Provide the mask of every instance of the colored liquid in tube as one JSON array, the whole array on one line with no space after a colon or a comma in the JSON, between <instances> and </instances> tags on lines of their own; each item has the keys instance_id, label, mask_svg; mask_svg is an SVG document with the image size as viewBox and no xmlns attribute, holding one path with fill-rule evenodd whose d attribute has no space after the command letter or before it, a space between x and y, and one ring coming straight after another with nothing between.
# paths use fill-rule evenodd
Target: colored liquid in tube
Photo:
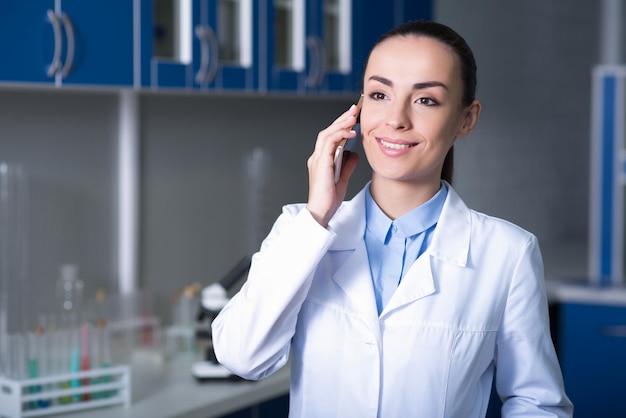
<instances>
[{"instance_id":1,"label":"colored liquid in tube","mask_svg":"<svg viewBox=\"0 0 626 418\"><path fill-rule=\"evenodd\" d=\"M88 323L84 322L80 328L80 370L84 371L89 370L90 366L89 355L90 352L89 347L90 329ZM90 400L90 394L85 392L82 396L82 400L86 401ZM89 385L89 379L87 378L81 381L81 385Z\"/></svg>"}]
</instances>

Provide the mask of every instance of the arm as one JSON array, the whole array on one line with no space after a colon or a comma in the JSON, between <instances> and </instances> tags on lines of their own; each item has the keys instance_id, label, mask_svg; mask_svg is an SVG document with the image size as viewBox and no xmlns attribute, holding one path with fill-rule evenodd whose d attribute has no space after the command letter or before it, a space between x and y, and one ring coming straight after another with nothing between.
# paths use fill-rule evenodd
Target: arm
<instances>
[{"instance_id":1,"label":"arm","mask_svg":"<svg viewBox=\"0 0 626 418\"><path fill-rule=\"evenodd\" d=\"M572 405L565 393L561 372L550 335L547 300L544 283L543 263L536 238L533 236L528 242L525 250L522 254L515 269L497 342L496 365L496 388L503 402L502 417L530 416L572 417Z\"/></svg>"},{"instance_id":2,"label":"arm","mask_svg":"<svg viewBox=\"0 0 626 418\"><path fill-rule=\"evenodd\" d=\"M224 308L212 324L213 342L217 359L234 373L248 379L260 379L274 372L284 365L288 358L290 342L295 332L298 315L309 289L317 266L336 235L325 228L345 197L349 178L354 171L358 158L348 158L336 185L334 179L334 153L342 139L357 136L352 129L358 112L357 106L353 105L318 135L314 150L307 162L309 174L309 194L306 209L302 206L287 206L262 245L260 252L254 255L247 281L239 292Z\"/></svg>"},{"instance_id":3,"label":"arm","mask_svg":"<svg viewBox=\"0 0 626 418\"><path fill-rule=\"evenodd\" d=\"M298 210L290 205L280 216L258 252L253 257L248 279L242 288L231 300L212 323L213 341L217 359L234 373L248 379L258 379L268 376L282 367L288 359L290 341L294 334L300 308L305 299L317 265L336 236L318 224L306 209Z\"/></svg>"}]
</instances>

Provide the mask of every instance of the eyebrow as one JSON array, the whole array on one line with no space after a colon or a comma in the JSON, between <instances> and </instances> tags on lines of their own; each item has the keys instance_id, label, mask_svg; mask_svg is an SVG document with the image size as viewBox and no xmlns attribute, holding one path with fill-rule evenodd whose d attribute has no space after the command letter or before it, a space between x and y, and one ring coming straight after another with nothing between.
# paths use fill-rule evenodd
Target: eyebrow
<instances>
[{"instance_id":1,"label":"eyebrow","mask_svg":"<svg viewBox=\"0 0 626 418\"><path fill-rule=\"evenodd\" d=\"M428 81L426 82L421 82L413 84L413 89L418 90L433 87L441 87L445 89L445 90L449 90L447 86L443 83L438 81ZM377 81L390 87L392 87L393 83L391 80L384 77L374 75L370 77L369 76L369 80Z\"/></svg>"}]
</instances>

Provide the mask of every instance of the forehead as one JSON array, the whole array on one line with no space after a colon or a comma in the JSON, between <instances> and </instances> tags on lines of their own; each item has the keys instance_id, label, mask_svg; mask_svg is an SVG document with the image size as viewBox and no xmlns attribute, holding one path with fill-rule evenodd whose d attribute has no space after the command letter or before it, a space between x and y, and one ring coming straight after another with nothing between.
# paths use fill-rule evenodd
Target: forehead
<instances>
[{"instance_id":1,"label":"forehead","mask_svg":"<svg viewBox=\"0 0 626 418\"><path fill-rule=\"evenodd\" d=\"M412 83L420 81L425 77L432 81L436 80L445 82L449 84L460 82L460 71L459 60L452 48L438 40L427 36L398 36L387 39L376 46L372 51L365 70L366 80L373 74L389 77L394 76Z\"/></svg>"}]
</instances>

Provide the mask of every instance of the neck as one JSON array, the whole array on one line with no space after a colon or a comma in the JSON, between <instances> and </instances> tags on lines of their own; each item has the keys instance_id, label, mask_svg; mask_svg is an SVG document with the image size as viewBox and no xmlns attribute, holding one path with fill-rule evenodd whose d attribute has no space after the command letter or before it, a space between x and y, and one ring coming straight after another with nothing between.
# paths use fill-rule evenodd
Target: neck
<instances>
[{"instance_id":1,"label":"neck","mask_svg":"<svg viewBox=\"0 0 626 418\"><path fill-rule=\"evenodd\" d=\"M374 200L381 209L389 218L393 220L407 213L431 199L437 193L441 186L440 180L416 183L410 182L390 181L373 175L370 191Z\"/></svg>"}]
</instances>

